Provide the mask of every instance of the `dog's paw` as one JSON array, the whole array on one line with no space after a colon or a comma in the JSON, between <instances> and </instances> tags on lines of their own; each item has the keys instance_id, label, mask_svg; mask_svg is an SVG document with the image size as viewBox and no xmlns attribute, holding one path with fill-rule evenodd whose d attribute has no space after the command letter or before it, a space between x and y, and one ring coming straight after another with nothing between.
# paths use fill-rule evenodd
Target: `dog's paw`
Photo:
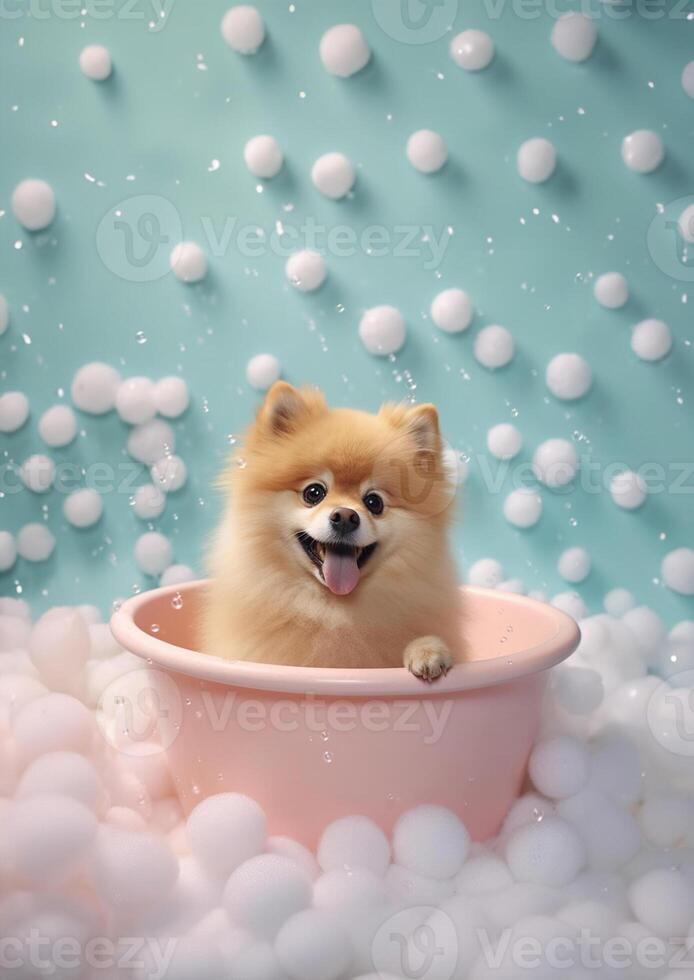
<instances>
[{"instance_id":1,"label":"dog's paw","mask_svg":"<svg viewBox=\"0 0 694 980\"><path fill-rule=\"evenodd\" d=\"M411 641L404 650L404 665L416 676L427 682L432 682L440 676L445 675L454 663L450 652L442 639L436 636L424 636Z\"/></svg>"}]
</instances>

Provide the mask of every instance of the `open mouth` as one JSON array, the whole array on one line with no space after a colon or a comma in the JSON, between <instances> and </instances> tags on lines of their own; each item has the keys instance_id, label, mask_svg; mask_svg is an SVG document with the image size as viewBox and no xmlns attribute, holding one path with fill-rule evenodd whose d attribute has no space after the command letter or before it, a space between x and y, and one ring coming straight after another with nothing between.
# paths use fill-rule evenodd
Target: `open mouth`
<instances>
[{"instance_id":1,"label":"open mouth","mask_svg":"<svg viewBox=\"0 0 694 980\"><path fill-rule=\"evenodd\" d=\"M377 547L377 541L364 547L358 547L342 542L319 542L303 531L296 535L298 540L306 554L319 571L322 578L332 593L339 595L346 595L353 591L359 581L361 571Z\"/></svg>"}]
</instances>

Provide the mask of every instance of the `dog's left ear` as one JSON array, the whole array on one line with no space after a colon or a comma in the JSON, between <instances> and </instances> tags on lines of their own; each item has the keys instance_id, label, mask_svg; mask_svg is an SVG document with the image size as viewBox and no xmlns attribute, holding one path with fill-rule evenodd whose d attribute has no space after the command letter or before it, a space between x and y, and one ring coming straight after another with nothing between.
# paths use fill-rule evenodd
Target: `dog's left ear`
<instances>
[{"instance_id":1,"label":"dog's left ear","mask_svg":"<svg viewBox=\"0 0 694 980\"><path fill-rule=\"evenodd\" d=\"M407 413L407 424L419 447L425 450L433 451L438 448L440 439L439 416L436 408L432 403L413 406Z\"/></svg>"},{"instance_id":2,"label":"dog's left ear","mask_svg":"<svg viewBox=\"0 0 694 980\"><path fill-rule=\"evenodd\" d=\"M320 392L314 389L297 389L285 381L280 380L274 383L268 392L259 412L258 420L268 430L279 435L291 432L308 416L319 410L324 411L326 407L324 398Z\"/></svg>"}]
</instances>

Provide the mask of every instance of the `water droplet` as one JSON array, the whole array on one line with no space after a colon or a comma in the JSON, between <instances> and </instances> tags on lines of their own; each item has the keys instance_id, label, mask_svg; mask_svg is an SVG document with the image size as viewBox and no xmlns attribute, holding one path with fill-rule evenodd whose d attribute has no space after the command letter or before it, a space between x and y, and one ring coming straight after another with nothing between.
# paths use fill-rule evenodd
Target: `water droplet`
<instances>
[{"instance_id":1,"label":"water droplet","mask_svg":"<svg viewBox=\"0 0 694 980\"><path fill-rule=\"evenodd\" d=\"M174 609L179 610L183 608L184 602L180 592L176 592L171 601L171 604Z\"/></svg>"}]
</instances>

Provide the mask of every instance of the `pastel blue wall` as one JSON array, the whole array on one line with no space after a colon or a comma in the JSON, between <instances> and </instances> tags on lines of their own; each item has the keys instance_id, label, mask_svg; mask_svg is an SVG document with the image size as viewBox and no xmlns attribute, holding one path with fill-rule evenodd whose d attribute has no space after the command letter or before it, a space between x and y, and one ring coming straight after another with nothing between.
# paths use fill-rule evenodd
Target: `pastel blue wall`
<instances>
[{"instance_id":1,"label":"pastel blue wall","mask_svg":"<svg viewBox=\"0 0 694 980\"><path fill-rule=\"evenodd\" d=\"M243 429L259 399L245 381L245 362L259 351L277 354L290 381L319 383L333 402L373 409L383 400L414 395L438 403L448 440L472 460L456 547L462 562L493 554L530 588L563 589L555 564L564 547L583 544L593 555L594 570L580 591L593 606L608 586L625 585L672 620L692 613L692 601L673 595L658 582L661 557L673 547L694 544L692 493L656 492L636 514L620 511L606 493L544 491L545 513L537 528L521 533L507 525L500 511L511 475L496 494L483 484L478 463L490 425L513 420L526 438L522 461L548 436L571 438L595 465L659 463L667 472L693 459L691 270L677 261L674 232L664 223L691 201L694 104L682 91L679 74L694 54L683 10L598 4L600 43L585 65L564 62L550 46L551 12L518 3L446 2L433 13L451 19L455 31L475 25L491 32L499 54L490 69L477 75L461 72L448 57L449 32L427 43L404 43L398 2L261 1L270 37L257 57L243 59L223 44L218 25L227 4L218 0L175 0L168 16L150 27L152 2L102 4L84 18L60 0L6 6L1 28L0 290L9 300L13 323L0 341L1 390L22 389L31 398L32 416L22 431L1 439L3 462L12 464L41 449L35 423L85 361L106 359L126 374L182 374L192 386L192 409L174 428L192 477L155 526L173 537L176 559L200 567L201 548L220 508L210 483L234 434ZM68 601L101 603L148 585L131 558L134 538L145 529L130 511L128 487L107 495L102 523L81 533L64 524L61 495L10 494L0 501L0 527L12 530L43 517L59 538L53 558L41 566L20 562L0 579L2 592L22 592L39 605ZM284 257L267 248L241 255L239 231L249 227L301 226L308 218L325 227L383 225L396 241L401 225L454 231L438 266L418 232L410 255L327 254L329 281L316 295L299 295L284 281ZM175 242L176 224L210 253L211 276L195 288L158 274L171 245L161 245L139 283L123 252L124 237L111 234L96 248L99 222L121 202L128 217L142 194ZM318 41L325 28L347 19L361 25L375 53L370 67L348 82L326 75L318 59ZM360 312L378 303L394 303L407 317L410 339L393 363L367 355L356 335ZM83 435L55 458L127 466L125 427L114 415L82 418ZM8 208L12 188L25 176L43 177L55 187L59 214L49 231L36 237L21 230ZM579 403L560 403L547 394L543 378L546 362L560 351L576 351L588 358L596 377L591 394ZM348 154L360 168L354 199L332 203L315 192L308 175L315 157L335 148ZM472 327L460 336L441 335L427 318L431 298L447 285L469 290L478 312ZM515 151L524 138L544 134L556 143L561 162L555 177L543 186L525 185L515 171ZM261 132L273 133L286 151L287 169L259 193L241 158L245 140ZM449 146L451 161L441 174L430 179L412 170L403 153L407 135L421 126L441 131ZM643 177L626 170L619 153L625 133L649 127L663 135L668 157L659 172ZM630 325L648 315L665 319L676 335L672 353L662 364L640 363L629 349ZM518 355L508 369L490 374L471 355L479 327L497 322L513 331ZM625 273L633 299L617 313L601 309L592 297L592 277L608 269ZM91 41L108 45L117 69L101 86L84 79L76 65L80 49ZM212 253L226 223L231 240ZM390 18L387 33L373 13ZM133 228L135 248L147 248ZM655 217L654 245L646 238Z\"/></svg>"}]
</instances>

